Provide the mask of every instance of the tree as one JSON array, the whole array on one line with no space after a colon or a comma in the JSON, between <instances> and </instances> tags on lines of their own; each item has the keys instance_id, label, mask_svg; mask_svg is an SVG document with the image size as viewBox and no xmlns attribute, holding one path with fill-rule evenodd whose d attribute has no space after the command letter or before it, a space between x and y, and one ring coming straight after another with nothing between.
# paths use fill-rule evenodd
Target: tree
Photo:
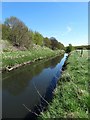
<instances>
[{"instance_id":1,"label":"tree","mask_svg":"<svg viewBox=\"0 0 90 120\"><path fill-rule=\"evenodd\" d=\"M2 39L4 40L8 39L6 40L9 40L9 37L11 30L12 29L8 28L10 27L3 24L2 25Z\"/></svg>"},{"instance_id":2,"label":"tree","mask_svg":"<svg viewBox=\"0 0 90 120\"><path fill-rule=\"evenodd\" d=\"M58 40L57 42L56 38L52 37L50 38L51 42L51 48L54 50L58 48Z\"/></svg>"},{"instance_id":3,"label":"tree","mask_svg":"<svg viewBox=\"0 0 90 120\"><path fill-rule=\"evenodd\" d=\"M31 41L30 34L30 32L25 24L17 18L15 17L11 17L6 19L4 24L5 24L6 27L9 27L10 31L9 35L9 39L13 44L14 45L20 47L20 46L23 47L27 47L27 49L30 45Z\"/></svg>"},{"instance_id":4,"label":"tree","mask_svg":"<svg viewBox=\"0 0 90 120\"><path fill-rule=\"evenodd\" d=\"M11 18L7 18L2 26L2 39L6 39L11 41L14 46L24 48L24 47L26 48L30 48L33 44L33 43L38 45L43 46L43 45L50 48L54 50L57 49L64 49L64 45L56 40L56 38L52 37L50 39L47 37L44 38L39 32L33 32L33 31L28 29L28 28L22 21L15 17L9 17Z\"/></svg>"},{"instance_id":5,"label":"tree","mask_svg":"<svg viewBox=\"0 0 90 120\"><path fill-rule=\"evenodd\" d=\"M48 37L45 37L43 41L44 46L49 47L47 48L51 48L51 42Z\"/></svg>"},{"instance_id":6,"label":"tree","mask_svg":"<svg viewBox=\"0 0 90 120\"><path fill-rule=\"evenodd\" d=\"M65 49L63 44L60 42L58 42L57 47L59 49L64 50Z\"/></svg>"},{"instance_id":7,"label":"tree","mask_svg":"<svg viewBox=\"0 0 90 120\"><path fill-rule=\"evenodd\" d=\"M39 45L43 45L43 37L39 32L35 32L34 35L34 41L33 42L37 45L38 44Z\"/></svg>"},{"instance_id":8,"label":"tree","mask_svg":"<svg viewBox=\"0 0 90 120\"><path fill-rule=\"evenodd\" d=\"M68 47L67 45L65 52L66 50L66 53L70 53L71 52L73 48L71 44L70 43Z\"/></svg>"}]
</instances>

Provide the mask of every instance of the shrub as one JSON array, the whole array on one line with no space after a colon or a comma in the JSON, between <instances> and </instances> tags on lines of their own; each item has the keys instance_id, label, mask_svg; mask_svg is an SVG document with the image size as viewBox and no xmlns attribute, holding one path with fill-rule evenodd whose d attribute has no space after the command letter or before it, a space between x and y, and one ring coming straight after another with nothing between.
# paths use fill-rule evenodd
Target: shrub
<instances>
[{"instance_id":1,"label":"shrub","mask_svg":"<svg viewBox=\"0 0 90 120\"><path fill-rule=\"evenodd\" d=\"M70 53L72 50L72 45L70 43L68 47L67 45L65 52L66 50L66 53Z\"/></svg>"}]
</instances>

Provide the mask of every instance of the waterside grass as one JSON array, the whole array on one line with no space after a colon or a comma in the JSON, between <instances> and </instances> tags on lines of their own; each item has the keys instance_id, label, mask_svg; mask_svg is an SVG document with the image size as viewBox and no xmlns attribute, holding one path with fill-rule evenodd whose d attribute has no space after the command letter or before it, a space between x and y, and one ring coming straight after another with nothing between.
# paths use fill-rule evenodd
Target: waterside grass
<instances>
[{"instance_id":1,"label":"waterside grass","mask_svg":"<svg viewBox=\"0 0 90 120\"><path fill-rule=\"evenodd\" d=\"M12 68L13 66L17 66L25 64L34 62L34 61L46 58L51 58L49 57L56 56L62 54L64 54L64 51L62 51L58 50L54 51L48 48L44 47L38 47L35 49L36 48L26 51L14 51L6 52L2 52L2 68L3 70L7 68Z\"/></svg>"},{"instance_id":2,"label":"waterside grass","mask_svg":"<svg viewBox=\"0 0 90 120\"><path fill-rule=\"evenodd\" d=\"M88 74L89 76L88 67L90 62L90 58L88 56L88 51L84 51L82 57L80 51L73 51L69 57L67 61L68 64L63 72L61 77L59 81L58 82L57 86L54 93L54 97L52 101L49 105L46 111L42 112L38 118L44 120L46 118L79 118L89 119L89 112L90 104L89 89L88 82L89 84Z\"/></svg>"}]
</instances>

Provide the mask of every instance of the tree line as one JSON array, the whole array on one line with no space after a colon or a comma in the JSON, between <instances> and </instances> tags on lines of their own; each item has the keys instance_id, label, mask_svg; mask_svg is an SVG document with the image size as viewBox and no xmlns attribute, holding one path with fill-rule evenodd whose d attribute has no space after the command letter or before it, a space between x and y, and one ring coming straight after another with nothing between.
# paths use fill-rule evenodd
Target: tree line
<instances>
[{"instance_id":1,"label":"tree line","mask_svg":"<svg viewBox=\"0 0 90 120\"><path fill-rule=\"evenodd\" d=\"M35 32L29 29L28 28L21 20L17 18L12 16L12 17L6 19L2 25L2 39L4 40L8 40L14 45L12 46L20 47L24 47L28 49L32 47L33 45L34 44L42 46L45 46L49 48L54 50L59 49L64 49L64 45L60 42L58 42L58 40L54 37L49 38L47 37L42 37L44 36L40 33L36 31Z\"/></svg>"},{"instance_id":2,"label":"tree line","mask_svg":"<svg viewBox=\"0 0 90 120\"><path fill-rule=\"evenodd\" d=\"M79 50L84 49L90 50L90 45L82 45L80 46L74 46L74 48Z\"/></svg>"}]
</instances>

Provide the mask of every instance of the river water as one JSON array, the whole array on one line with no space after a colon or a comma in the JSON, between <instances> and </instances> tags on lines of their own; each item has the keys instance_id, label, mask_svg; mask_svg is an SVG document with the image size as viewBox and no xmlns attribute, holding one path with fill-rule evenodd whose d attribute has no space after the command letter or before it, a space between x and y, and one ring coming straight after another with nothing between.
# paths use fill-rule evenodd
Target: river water
<instances>
[{"instance_id":1,"label":"river water","mask_svg":"<svg viewBox=\"0 0 90 120\"><path fill-rule=\"evenodd\" d=\"M32 111L34 110L36 105L39 105L42 101L42 95L44 99L48 101L51 100L53 91L55 89L56 85L57 82L60 77L61 73L61 70L64 63L66 59L67 55L68 54L64 54L64 56L58 56L58 57L47 60L42 60L38 62L36 62L30 65L26 65L14 70L10 72L3 73L2 76L3 80L2 85L2 114L3 118L25 118L30 113L29 110L32 110ZM28 111L27 108L29 109Z\"/></svg>"}]
</instances>

